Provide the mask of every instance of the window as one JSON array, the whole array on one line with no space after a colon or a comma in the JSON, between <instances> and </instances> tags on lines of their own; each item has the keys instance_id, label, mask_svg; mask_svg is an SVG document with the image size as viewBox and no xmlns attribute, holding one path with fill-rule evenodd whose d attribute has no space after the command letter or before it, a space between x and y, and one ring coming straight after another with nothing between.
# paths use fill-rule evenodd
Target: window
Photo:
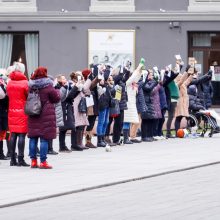
<instances>
[{"instance_id":1,"label":"window","mask_svg":"<svg viewBox=\"0 0 220 220\"><path fill-rule=\"evenodd\" d=\"M195 57L197 61L196 68L201 71L198 72L202 74L207 73L210 67L210 66L214 66L215 80L214 78L212 82L213 90L213 99L212 101L213 105L220 105L220 51L220 32L189 32L188 37L189 47L189 51L188 56L191 57Z\"/></svg>"},{"instance_id":2,"label":"window","mask_svg":"<svg viewBox=\"0 0 220 220\"><path fill-rule=\"evenodd\" d=\"M35 12L37 11L36 0L0 0L0 12L22 12L20 13L27 12Z\"/></svg>"},{"instance_id":3,"label":"window","mask_svg":"<svg viewBox=\"0 0 220 220\"><path fill-rule=\"evenodd\" d=\"M1 33L0 31L0 68L6 68L11 65L12 65L14 61L18 61L24 63L26 67L26 75L30 77L31 73L38 67L39 39L39 34L35 32L30 32L26 33L20 32L5 33L5 32Z\"/></svg>"},{"instance_id":4,"label":"window","mask_svg":"<svg viewBox=\"0 0 220 220\"><path fill-rule=\"evenodd\" d=\"M134 0L91 0L90 11L91 12L134 12L135 10Z\"/></svg>"},{"instance_id":5,"label":"window","mask_svg":"<svg viewBox=\"0 0 220 220\"><path fill-rule=\"evenodd\" d=\"M220 11L220 0L189 0L189 4L188 11L194 12L211 11Z\"/></svg>"}]
</instances>

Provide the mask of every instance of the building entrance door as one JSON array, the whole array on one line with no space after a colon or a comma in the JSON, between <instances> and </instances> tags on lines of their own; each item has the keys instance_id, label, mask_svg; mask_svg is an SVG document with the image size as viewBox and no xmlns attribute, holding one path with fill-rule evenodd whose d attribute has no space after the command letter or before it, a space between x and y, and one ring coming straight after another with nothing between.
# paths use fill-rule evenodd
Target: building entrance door
<instances>
[{"instance_id":1,"label":"building entrance door","mask_svg":"<svg viewBox=\"0 0 220 220\"><path fill-rule=\"evenodd\" d=\"M201 74L207 73L209 71L210 67L210 66L214 66L215 72L215 79L212 83L213 87L213 95L212 104L216 106L220 105L220 33L200 33L196 32L196 33L192 32L194 33L189 33L189 54L188 52L189 57L195 57L197 61L197 65L198 69L200 69Z\"/></svg>"}]
</instances>

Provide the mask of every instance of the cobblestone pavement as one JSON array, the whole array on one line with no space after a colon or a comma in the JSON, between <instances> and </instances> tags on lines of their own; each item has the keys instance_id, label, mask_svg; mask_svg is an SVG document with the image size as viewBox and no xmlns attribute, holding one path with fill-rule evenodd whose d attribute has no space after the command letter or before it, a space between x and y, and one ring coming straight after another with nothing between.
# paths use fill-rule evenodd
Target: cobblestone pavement
<instances>
[{"instance_id":1,"label":"cobblestone pavement","mask_svg":"<svg viewBox=\"0 0 220 220\"><path fill-rule=\"evenodd\" d=\"M40 199L64 193L80 191L93 187L97 187L128 180L155 175L165 172L170 172L220 161L220 135L216 135L212 138L184 139L172 139L150 143L143 143L139 144L114 147L112 152L107 153L103 148L93 149L81 152L63 153L56 156L49 156L48 160L55 168L51 170L43 170L18 167L9 167L9 161L0 161L0 168L1 179L0 184L1 193L0 200L0 207L5 205L24 201ZM40 207L32 212L36 215L32 219L36 219L43 214L41 211L42 204L48 204L48 211L45 219L53 219L57 215L56 219L60 219L60 213L62 209L68 214L71 210L72 216L66 215L66 219L88 219L87 217L91 215L95 219L107 218L112 219L151 219L150 216L161 219L168 219L173 210L167 210L168 215L164 215L167 206L171 208L173 203L176 208L171 217L175 219L175 213L183 213L181 206L185 207L185 209L196 206L192 213L197 213L199 209L204 211L205 220L211 212L213 220L218 214L218 210L213 208L215 205L219 207L218 203L220 200L218 189L219 181L218 173L219 165L216 165L183 172L171 174L105 188L74 194L69 196L56 198L9 208L4 208L0 209L0 219L11 219L10 216L14 216L18 219L17 213L23 213L22 219L31 215L32 211L25 214L25 209L32 210L27 207ZM56 151L58 148L58 141L54 141ZM197 204L201 204L201 208L197 208ZM70 137L67 137L68 145ZM190 219L192 217L187 210ZM130 215L124 215L127 211ZM140 205L140 216L138 210ZM53 217L51 212L55 212ZM113 214L108 216L108 212Z\"/></svg>"}]
</instances>

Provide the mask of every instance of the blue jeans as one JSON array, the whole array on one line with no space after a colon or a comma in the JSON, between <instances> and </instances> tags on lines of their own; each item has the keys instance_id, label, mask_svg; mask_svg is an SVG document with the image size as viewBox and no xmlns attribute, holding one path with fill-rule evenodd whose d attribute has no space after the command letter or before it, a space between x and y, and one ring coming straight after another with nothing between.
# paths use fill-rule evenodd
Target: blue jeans
<instances>
[{"instance_id":1,"label":"blue jeans","mask_svg":"<svg viewBox=\"0 0 220 220\"><path fill-rule=\"evenodd\" d=\"M40 161L42 162L46 161L47 157L48 147L48 140L41 138L40 139ZM34 138L30 138L29 143L29 154L31 159L37 159L37 155L36 157L37 151L38 137Z\"/></svg>"},{"instance_id":2,"label":"blue jeans","mask_svg":"<svg viewBox=\"0 0 220 220\"><path fill-rule=\"evenodd\" d=\"M124 122L123 125L123 130L129 130L130 128L130 123L128 122Z\"/></svg>"},{"instance_id":3,"label":"blue jeans","mask_svg":"<svg viewBox=\"0 0 220 220\"><path fill-rule=\"evenodd\" d=\"M109 121L109 108L108 108L103 109L105 110L99 111L98 121L97 130L97 135L100 136L105 135L106 131Z\"/></svg>"}]
</instances>

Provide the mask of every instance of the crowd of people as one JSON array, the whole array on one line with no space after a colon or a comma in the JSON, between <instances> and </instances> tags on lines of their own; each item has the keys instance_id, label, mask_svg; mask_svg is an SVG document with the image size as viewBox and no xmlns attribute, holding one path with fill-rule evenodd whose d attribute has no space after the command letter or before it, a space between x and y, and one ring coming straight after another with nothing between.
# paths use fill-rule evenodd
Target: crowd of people
<instances>
[{"instance_id":1,"label":"crowd of people","mask_svg":"<svg viewBox=\"0 0 220 220\"><path fill-rule=\"evenodd\" d=\"M123 143L128 144L157 141L162 139L175 138L176 134L171 132L171 124L175 119L175 133L180 128L183 117L188 117L191 112L208 109L211 105L212 91L211 79L212 71L198 77L196 67L188 65L184 70L182 59L177 60L173 69L170 65L160 72L157 67L146 68L145 60L142 58L137 68L131 72L132 63L128 60L124 61L123 65L114 68L108 65L100 64L90 65L90 69L85 69L81 71L72 72L68 81L63 73L54 78L47 73L47 68L39 67L31 74L29 81L25 74L25 65L17 61L6 70L0 69L0 160L10 159L10 166L31 166L31 168L51 169L53 167L47 163L47 154L58 154L53 148L53 139L56 139L58 130L59 142L59 152L81 151L96 147L117 146ZM36 114L27 114L27 103L34 105L33 97L40 99L40 112ZM25 139L27 134L29 141L29 155L31 159L31 164L26 163L24 159ZM68 130L70 132L71 146L67 146L65 139ZM6 156L3 151L3 140L6 140L8 151ZM92 137L96 128L97 143L93 142ZM168 116L166 124L166 133L163 133L166 112ZM38 153L40 157L40 164L38 164L37 157ZM16 154L16 145L19 149ZM141 137L137 137L139 132ZM38 149L38 139L40 143Z\"/></svg>"}]
</instances>

